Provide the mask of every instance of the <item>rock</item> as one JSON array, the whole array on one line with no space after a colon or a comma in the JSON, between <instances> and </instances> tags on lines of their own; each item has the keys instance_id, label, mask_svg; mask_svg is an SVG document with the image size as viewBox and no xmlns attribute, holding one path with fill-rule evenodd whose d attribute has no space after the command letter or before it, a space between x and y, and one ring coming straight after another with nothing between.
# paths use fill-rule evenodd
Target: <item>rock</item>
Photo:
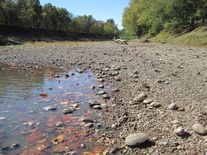
<instances>
[{"instance_id":1,"label":"rock","mask_svg":"<svg viewBox=\"0 0 207 155\"><path fill-rule=\"evenodd\" d=\"M140 94L133 99L134 104L135 103L142 102L147 98L147 94L143 93Z\"/></svg>"},{"instance_id":2,"label":"rock","mask_svg":"<svg viewBox=\"0 0 207 155\"><path fill-rule=\"evenodd\" d=\"M10 149L16 149L20 147L20 144L12 144L11 146L10 144Z\"/></svg>"},{"instance_id":3,"label":"rock","mask_svg":"<svg viewBox=\"0 0 207 155\"><path fill-rule=\"evenodd\" d=\"M93 85L89 88L93 90L96 88L95 85Z\"/></svg>"},{"instance_id":4,"label":"rock","mask_svg":"<svg viewBox=\"0 0 207 155\"><path fill-rule=\"evenodd\" d=\"M0 121L6 120L6 117L0 117Z\"/></svg>"},{"instance_id":5,"label":"rock","mask_svg":"<svg viewBox=\"0 0 207 155\"><path fill-rule=\"evenodd\" d=\"M92 118L86 118L88 117L84 118L81 120L81 121L85 123L93 123L94 122Z\"/></svg>"},{"instance_id":6,"label":"rock","mask_svg":"<svg viewBox=\"0 0 207 155\"><path fill-rule=\"evenodd\" d=\"M104 94L103 97L103 99L110 99L110 96L108 94Z\"/></svg>"},{"instance_id":7,"label":"rock","mask_svg":"<svg viewBox=\"0 0 207 155\"><path fill-rule=\"evenodd\" d=\"M117 92L121 91L117 88L115 88L111 90L113 91L111 92Z\"/></svg>"},{"instance_id":8,"label":"rock","mask_svg":"<svg viewBox=\"0 0 207 155\"><path fill-rule=\"evenodd\" d=\"M56 124L56 127L63 127L65 124L62 122L58 121Z\"/></svg>"},{"instance_id":9,"label":"rock","mask_svg":"<svg viewBox=\"0 0 207 155\"><path fill-rule=\"evenodd\" d=\"M176 128L174 132L179 136L184 136L186 133L183 127L179 126L181 127Z\"/></svg>"},{"instance_id":10,"label":"rock","mask_svg":"<svg viewBox=\"0 0 207 155\"><path fill-rule=\"evenodd\" d=\"M121 81L121 78L119 77L114 77L114 80L117 81Z\"/></svg>"},{"instance_id":11,"label":"rock","mask_svg":"<svg viewBox=\"0 0 207 155\"><path fill-rule=\"evenodd\" d=\"M102 109L102 106L100 105L94 105L93 108L96 109L100 109L98 110Z\"/></svg>"},{"instance_id":12,"label":"rock","mask_svg":"<svg viewBox=\"0 0 207 155\"><path fill-rule=\"evenodd\" d=\"M99 88L104 88L104 85L99 85Z\"/></svg>"},{"instance_id":13,"label":"rock","mask_svg":"<svg viewBox=\"0 0 207 155\"><path fill-rule=\"evenodd\" d=\"M93 127L93 123L86 123L85 126L86 128L90 128Z\"/></svg>"},{"instance_id":14,"label":"rock","mask_svg":"<svg viewBox=\"0 0 207 155\"><path fill-rule=\"evenodd\" d=\"M133 78L138 78L140 77L136 74L132 75Z\"/></svg>"},{"instance_id":15,"label":"rock","mask_svg":"<svg viewBox=\"0 0 207 155\"><path fill-rule=\"evenodd\" d=\"M147 89L150 89L150 87L147 83L143 83L142 86Z\"/></svg>"},{"instance_id":16,"label":"rock","mask_svg":"<svg viewBox=\"0 0 207 155\"><path fill-rule=\"evenodd\" d=\"M65 109L64 108L63 112L65 115L68 114L70 114L74 112L75 110L75 108L70 107Z\"/></svg>"},{"instance_id":17,"label":"rock","mask_svg":"<svg viewBox=\"0 0 207 155\"><path fill-rule=\"evenodd\" d=\"M100 123L97 124L97 129L100 129L102 126L102 124Z\"/></svg>"},{"instance_id":18,"label":"rock","mask_svg":"<svg viewBox=\"0 0 207 155\"><path fill-rule=\"evenodd\" d=\"M117 71L111 73L108 75L112 76L116 76L119 75L119 72L115 72Z\"/></svg>"},{"instance_id":19,"label":"rock","mask_svg":"<svg viewBox=\"0 0 207 155\"><path fill-rule=\"evenodd\" d=\"M171 103L168 107L169 109L174 110L178 110L179 108L175 103Z\"/></svg>"},{"instance_id":20,"label":"rock","mask_svg":"<svg viewBox=\"0 0 207 155\"><path fill-rule=\"evenodd\" d=\"M197 123L193 125L192 128L195 132L201 135L206 135L207 134L207 130L202 124L198 123Z\"/></svg>"},{"instance_id":21,"label":"rock","mask_svg":"<svg viewBox=\"0 0 207 155\"><path fill-rule=\"evenodd\" d=\"M103 95L107 93L104 91L100 91L96 94L101 95Z\"/></svg>"},{"instance_id":22,"label":"rock","mask_svg":"<svg viewBox=\"0 0 207 155\"><path fill-rule=\"evenodd\" d=\"M102 79L98 79L99 82L105 82L105 80L101 78Z\"/></svg>"},{"instance_id":23,"label":"rock","mask_svg":"<svg viewBox=\"0 0 207 155\"><path fill-rule=\"evenodd\" d=\"M139 73L136 69L133 73L134 74L138 74Z\"/></svg>"},{"instance_id":24,"label":"rock","mask_svg":"<svg viewBox=\"0 0 207 155\"><path fill-rule=\"evenodd\" d=\"M145 104L150 104L154 101L151 99L146 99L142 102Z\"/></svg>"},{"instance_id":25,"label":"rock","mask_svg":"<svg viewBox=\"0 0 207 155\"><path fill-rule=\"evenodd\" d=\"M149 140L149 138L146 134L142 133L136 133L134 134L130 134L130 135L126 137L125 144L128 146L132 147L141 145L147 141Z\"/></svg>"},{"instance_id":26,"label":"rock","mask_svg":"<svg viewBox=\"0 0 207 155\"><path fill-rule=\"evenodd\" d=\"M101 104L94 100L89 100L88 102L90 107L91 106L92 107L96 105L100 105Z\"/></svg>"},{"instance_id":27,"label":"rock","mask_svg":"<svg viewBox=\"0 0 207 155\"><path fill-rule=\"evenodd\" d=\"M150 107L157 108L161 106L162 105L158 102L152 102L150 105Z\"/></svg>"},{"instance_id":28,"label":"rock","mask_svg":"<svg viewBox=\"0 0 207 155\"><path fill-rule=\"evenodd\" d=\"M57 110L57 108L52 106L46 106L48 107L44 107L42 108L46 111L53 111Z\"/></svg>"}]
</instances>

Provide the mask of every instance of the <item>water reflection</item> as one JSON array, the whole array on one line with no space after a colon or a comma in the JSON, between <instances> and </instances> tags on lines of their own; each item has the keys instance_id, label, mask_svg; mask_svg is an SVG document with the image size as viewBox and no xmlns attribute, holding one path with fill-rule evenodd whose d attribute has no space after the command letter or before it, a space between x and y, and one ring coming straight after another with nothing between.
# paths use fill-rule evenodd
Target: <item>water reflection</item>
<instances>
[{"instance_id":1,"label":"water reflection","mask_svg":"<svg viewBox=\"0 0 207 155\"><path fill-rule=\"evenodd\" d=\"M47 69L31 69L27 70L14 68L1 68L0 73L0 148L0 152L10 154L8 153L35 154L40 154L44 152L46 154L57 153L61 154L65 152L76 150L79 153L89 150L94 147L98 147L101 151L103 147L97 141L102 132L99 134L86 129L81 123L81 118L86 117L96 120L97 123L105 124L100 117L103 111L91 110L87 102L89 100L94 99L102 103L106 102L96 96L93 90L89 89L92 84L98 86L96 78L90 71L88 71L81 73L74 71L67 73L61 70ZM68 105L76 107L76 109L72 114L64 115L63 112ZM45 111L44 108L50 106L55 107L56 110L51 110ZM82 147L86 145L88 147Z\"/></svg>"}]
</instances>

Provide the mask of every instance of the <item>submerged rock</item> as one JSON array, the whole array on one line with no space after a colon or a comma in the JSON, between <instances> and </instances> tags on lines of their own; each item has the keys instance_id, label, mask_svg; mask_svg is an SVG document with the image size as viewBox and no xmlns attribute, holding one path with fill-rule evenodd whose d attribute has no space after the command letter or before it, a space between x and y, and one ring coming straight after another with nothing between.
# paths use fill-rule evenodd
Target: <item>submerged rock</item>
<instances>
[{"instance_id":1,"label":"submerged rock","mask_svg":"<svg viewBox=\"0 0 207 155\"><path fill-rule=\"evenodd\" d=\"M74 112L75 110L75 108L70 107L63 110L64 115L65 114L70 114Z\"/></svg>"},{"instance_id":2,"label":"submerged rock","mask_svg":"<svg viewBox=\"0 0 207 155\"><path fill-rule=\"evenodd\" d=\"M96 105L100 105L100 103L94 100L89 100L88 102L90 107L91 106L92 107Z\"/></svg>"},{"instance_id":3,"label":"submerged rock","mask_svg":"<svg viewBox=\"0 0 207 155\"><path fill-rule=\"evenodd\" d=\"M48 107L44 107L42 108L46 111L53 111L57 110L57 108L52 106L46 106Z\"/></svg>"}]
</instances>

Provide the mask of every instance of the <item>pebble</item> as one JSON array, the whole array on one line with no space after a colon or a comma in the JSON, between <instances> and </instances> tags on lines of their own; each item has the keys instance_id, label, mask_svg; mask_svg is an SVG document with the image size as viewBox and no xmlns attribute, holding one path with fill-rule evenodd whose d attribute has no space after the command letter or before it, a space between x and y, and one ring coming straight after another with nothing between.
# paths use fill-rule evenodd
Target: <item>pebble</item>
<instances>
[{"instance_id":1,"label":"pebble","mask_svg":"<svg viewBox=\"0 0 207 155\"><path fill-rule=\"evenodd\" d=\"M0 117L0 121L6 120L6 117Z\"/></svg>"},{"instance_id":2,"label":"pebble","mask_svg":"<svg viewBox=\"0 0 207 155\"><path fill-rule=\"evenodd\" d=\"M147 98L147 94L143 93L140 94L133 99L133 102L137 103L138 102L142 102Z\"/></svg>"},{"instance_id":3,"label":"pebble","mask_svg":"<svg viewBox=\"0 0 207 155\"><path fill-rule=\"evenodd\" d=\"M96 109L100 109L98 110L102 109L102 106L100 105L94 105L93 108Z\"/></svg>"},{"instance_id":4,"label":"pebble","mask_svg":"<svg viewBox=\"0 0 207 155\"><path fill-rule=\"evenodd\" d=\"M93 123L86 123L85 126L86 128L90 128L93 127Z\"/></svg>"},{"instance_id":5,"label":"pebble","mask_svg":"<svg viewBox=\"0 0 207 155\"><path fill-rule=\"evenodd\" d=\"M85 123L93 123L94 122L92 118L86 118L88 117L84 118L81 120L81 121Z\"/></svg>"},{"instance_id":6,"label":"pebble","mask_svg":"<svg viewBox=\"0 0 207 155\"><path fill-rule=\"evenodd\" d=\"M121 81L121 78L119 77L114 77L114 80L117 81Z\"/></svg>"},{"instance_id":7,"label":"pebble","mask_svg":"<svg viewBox=\"0 0 207 155\"><path fill-rule=\"evenodd\" d=\"M121 91L117 88L115 88L111 90L113 91L111 92L117 92Z\"/></svg>"},{"instance_id":8,"label":"pebble","mask_svg":"<svg viewBox=\"0 0 207 155\"><path fill-rule=\"evenodd\" d=\"M149 138L146 134L142 133L133 133L135 134L130 134L130 135L126 137L125 144L128 146L135 147L133 146L138 146L144 143L149 140Z\"/></svg>"},{"instance_id":9,"label":"pebble","mask_svg":"<svg viewBox=\"0 0 207 155\"><path fill-rule=\"evenodd\" d=\"M95 85L94 85L89 88L93 90L96 88Z\"/></svg>"},{"instance_id":10,"label":"pebble","mask_svg":"<svg viewBox=\"0 0 207 155\"><path fill-rule=\"evenodd\" d=\"M12 144L10 147L10 149L15 149L21 146L19 145L21 144Z\"/></svg>"},{"instance_id":11,"label":"pebble","mask_svg":"<svg viewBox=\"0 0 207 155\"><path fill-rule=\"evenodd\" d=\"M99 124L98 122L97 127L99 130L102 126L102 124L100 123Z\"/></svg>"},{"instance_id":12,"label":"pebble","mask_svg":"<svg viewBox=\"0 0 207 155\"><path fill-rule=\"evenodd\" d=\"M162 105L158 102L153 102L150 104L150 108L151 107L157 108L161 106Z\"/></svg>"},{"instance_id":13,"label":"pebble","mask_svg":"<svg viewBox=\"0 0 207 155\"><path fill-rule=\"evenodd\" d=\"M151 99L146 99L142 102L145 104L150 104L154 101Z\"/></svg>"},{"instance_id":14,"label":"pebble","mask_svg":"<svg viewBox=\"0 0 207 155\"><path fill-rule=\"evenodd\" d=\"M105 80L101 78L102 79L98 79L99 82L105 82Z\"/></svg>"},{"instance_id":15,"label":"pebble","mask_svg":"<svg viewBox=\"0 0 207 155\"><path fill-rule=\"evenodd\" d=\"M179 108L175 103L171 103L168 107L169 109L174 110L178 110Z\"/></svg>"},{"instance_id":16,"label":"pebble","mask_svg":"<svg viewBox=\"0 0 207 155\"><path fill-rule=\"evenodd\" d=\"M174 132L179 136L184 136L186 133L183 127L179 126L181 127L176 128Z\"/></svg>"},{"instance_id":17,"label":"pebble","mask_svg":"<svg viewBox=\"0 0 207 155\"><path fill-rule=\"evenodd\" d=\"M96 94L101 95L103 95L107 93L104 91L100 91Z\"/></svg>"},{"instance_id":18,"label":"pebble","mask_svg":"<svg viewBox=\"0 0 207 155\"><path fill-rule=\"evenodd\" d=\"M108 94L104 94L103 97L103 99L110 99L110 96Z\"/></svg>"},{"instance_id":19,"label":"pebble","mask_svg":"<svg viewBox=\"0 0 207 155\"><path fill-rule=\"evenodd\" d=\"M92 107L96 105L100 105L101 104L94 100L89 100L88 102L90 107L91 106Z\"/></svg>"},{"instance_id":20,"label":"pebble","mask_svg":"<svg viewBox=\"0 0 207 155\"><path fill-rule=\"evenodd\" d=\"M133 73L134 74L138 74L139 73L136 69Z\"/></svg>"},{"instance_id":21,"label":"pebble","mask_svg":"<svg viewBox=\"0 0 207 155\"><path fill-rule=\"evenodd\" d=\"M104 85L99 85L99 88L104 88Z\"/></svg>"},{"instance_id":22,"label":"pebble","mask_svg":"<svg viewBox=\"0 0 207 155\"><path fill-rule=\"evenodd\" d=\"M65 114L70 114L74 112L75 110L75 108L72 108L70 107L63 110L64 115Z\"/></svg>"},{"instance_id":23,"label":"pebble","mask_svg":"<svg viewBox=\"0 0 207 155\"><path fill-rule=\"evenodd\" d=\"M56 127L63 127L65 124L62 122L58 121L56 124Z\"/></svg>"},{"instance_id":24,"label":"pebble","mask_svg":"<svg viewBox=\"0 0 207 155\"><path fill-rule=\"evenodd\" d=\"M136 74L132 75L133 78L138 78L140 77Z\"/></svg>"},{"instance_id":25,"label":"pebble","mask_svg":"<svg viewBox=\"0 0 207 155\"><path fill-rule=\"evenodd\" d=\"M206 135L207 134L207 130L202 124L198 123L197 123L193 125L192 128L195 132L201 135Z\"/></svg>"},{"instance_id":26,"label":"pebble","mask_svg":"<svg viewBox=\"0 0 207 155\"><path fill-rule=\"evenodd\" d=\"M46 111L53 111L57 110L57 108L52 106L46 106L48 107L44 107L42 108Z\"/></svg>"}]
</instances>

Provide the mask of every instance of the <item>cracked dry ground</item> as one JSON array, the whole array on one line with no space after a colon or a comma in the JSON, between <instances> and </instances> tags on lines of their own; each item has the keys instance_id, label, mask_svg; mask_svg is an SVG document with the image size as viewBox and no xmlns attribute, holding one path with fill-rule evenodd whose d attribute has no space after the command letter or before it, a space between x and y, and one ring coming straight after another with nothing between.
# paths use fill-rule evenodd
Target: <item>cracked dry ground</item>
<instances>
[{"instance_id":1,"label":"cracked dry ground","mask_svg":"<svg viewBox=\"0 0 207 155\"><path fill-rule=\"evenodd\" d=\"M108 128L113 131L118 131L118 135L103 134L109 138L115 140L114 144L110 147L109 154L127 154L131 155L136 154L193 154L207 154L207 136L198 134L193 131L192 127L195 123L199 123L207 127L207 57L207 48L186 47L180 46L151 44L151 43L142 44L134 42L127 45L119 45L108 42L84 42L82 43L61 43L29 44L18 46L6 46L0 48L0 62L3 64L16 64L22 66L41 66L71 68L76 67L84 69L90 68L98 75L103 77L105 81L111 85L111 88L119 88L120 92L112 92L112 106L115 112L110 115L113 119L113 124ZM140 132L147 134L150 139L150 145L130 148L125 145L125 138L131 134ZM133 99L142 92L146 93L150 99L160 104L160 107L155 108L146 104L140 103L133 104ZM189 136L179 136L174 132L178 127L182 127ZM178 107L176 110L169 109L169 105L173 103Z\"/></svg>"}]
</instances>

